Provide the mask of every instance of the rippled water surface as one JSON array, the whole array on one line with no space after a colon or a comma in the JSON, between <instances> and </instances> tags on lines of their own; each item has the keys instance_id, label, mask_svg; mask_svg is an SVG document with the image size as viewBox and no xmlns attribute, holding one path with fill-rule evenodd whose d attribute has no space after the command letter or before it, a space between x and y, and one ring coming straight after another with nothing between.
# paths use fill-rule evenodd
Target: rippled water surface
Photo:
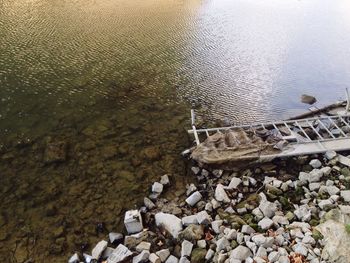
<instances>
[{"instance_id":1,"label":"rippled water surface","mask_svg":"<svg viewBox=\"0 0 350 263\"><path fill-rule=\"evenodd\" d=\"M188 128L189 108L196 107L200 117L207 116L209 120L242 121L246 122L285 118L303 111L307 107L299 102L301 94L308 93L317 97L319 107L343 97L344 91L350 82L350 3L346 0L268 0L264 1L252 0L74 0L0 0L0 198L0 253L5 262L23 262L30 257L44 263L44 258L51 258L58 262L64 261L72 251L91 246L108 232L122 230L121 216L125 210L140 202L148 190L146 186L167 172L173 176L174 192L190 180L186 175L186 166L177 154L189 144L184 128ZM48 162L48 150L53 145L64 145L65 158L58 163ZM104 225L104 229L95 229L99 223Z\"/></svg>"}]
</instances>

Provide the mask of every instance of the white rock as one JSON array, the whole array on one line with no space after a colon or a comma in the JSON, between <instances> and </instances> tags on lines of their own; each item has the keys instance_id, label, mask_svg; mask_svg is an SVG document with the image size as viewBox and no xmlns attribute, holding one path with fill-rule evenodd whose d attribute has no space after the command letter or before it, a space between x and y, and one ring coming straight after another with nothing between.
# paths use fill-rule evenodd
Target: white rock
<instances>
[{"instance_id":1,"label":"white rock","mask_svg":"<svg viewBox=\"0 0 350 263\"><path fill-rule=\"evenodd\" d=\"M257 263L264 263L268 262L264 259L260 257L256 256L255 258L254 256L254 261L252 262Z\"/></svg>"},{"instance_id":2,"label":"white rock","mask_svg":"<svg viewBox=\"0 0 350 263\"><path fill-rule=\"evenodd\" d=\"M336 157L337 153L334 151L328 151L325 153L325 157L329 160L331 160Z\"/></svg>"},{"instance_id":3,"label":"white rock","mask_svg":"<svg viewBox=\"0 0 350 263\"><path fill-rule=\"evenodd\" d=\"M152 192L154 193L158 193L158 194L162 193L164 185L163 187L163 184L162 184L158 182L154 182L152 186Z\"/></svg>"},{"instance_id":4,"label":"white rock","mask_svg":"<svg viewBox=\"0 0 350 263\"><path fill-rule=\"evenodd\" d=\"M273 251L269 253L268 258L269 262L277 262L279 258L279 253L275 251Z\"/></svg>"},{"instance_id":5,"label":"white rock","mask_svg":"<svg viewBox=\"0 0 350 263\"><path fill-rule=\"evenodd\" d=\"M278 263L290 263L290 261L288 256L280 256L278 260Z\"/></svg>"},{"instance_id":6,"label":"white rock","mask_svg":"<svg viewBox=\"0 0 350 263\"><path fill-rule=\"evenodd\" d=\"M206 202L205 209L207 211L212 212L213 211L213 207L211 203L209 201L207 204Z\"/></svg>"},{"instance_id":7,"label":"white rock","mask_svg":"<svg viewBox=\"0 0 350 263\"><path fill-rule=\"evenodd\" d=\"M182 229L182 223L180 219L174 215L170 214L165 214L167 213L159 212L161 213L157 213L155 216L156 225L159 227L159 226L163 226L174 238L178 238L177 237L179 233Z\"/></svg>"},{"instance_id":8,"label":"white rock","mask_svg":"<svg viewBox=\"0 0 350 263\"><path fill-rule=\"evenodd\" d=\"M134 257L133 258L132 262L135 263L147 262L149 258L150 254L151 253L147 250L143 250L140 254Z\"/></svg>"},{"instance_id":9,"label":"white rock","mask_svg":"<svg viewBox=\"0 0 350 263\"><path fill-rule=\"evenodd\" d=\"M206 244L207 245L205 240L198 240L197 242L197 246L200 248L206 248Z\"/></svg>"},{"instance_id":10,"label":"white rock","mask_svg":"<svg viewBox=\"0 0 350 263\"><path fill-rule=\"evenodd\" d=\"M349 205L345 206L346 205L339 205L339 208L342 214L350 214L350 206Z\"/></svg>"},{"instance_id":11,"label":"white rock","mask_svg":"<svg viewBox=\"0 0 350 263\"><path fill-rule=\"evenodd\" d=\"M217 200L213 198L210 202L211 202L213 209L216 209L220 207L221 205Z\"/></svg>"},{"instance_id":12,"label":"white rock","mask_svg":"<svg viewBox=\"0 0 350 263\"><path fill-rule=\"evenodd\" d=\"M323 175L328 176L331 172L332 168L328 166L324 167L323 167L320 169L323 174Z\"/></svg>"},{"instance_id":13,"label":"white rock","mask_svg":"<svg viewBox=\"0 0 350 263\"><path fill-rule=\"evenodd\" d=\"M331 207L332 207L332 203L331 201L327 199L328 200L321 200L318 204L319 207L323 210L327 209Z\"/></svg>"},{"instance_id":14,"label":"white rock","mask_svg":"<svg viewBox=\"0 0 350 263\"><path fill-rule=\"evenodd\" d=\"M196 175L200 172L200 168L198 167L192 167L191 169L194 174Z\"/></svg>"},{"instance_id":15,"label":"white rock","mask_svg":"<svg viewBox=\"0 0 350 263\"><path fill-rule=\"evenodd\" d=\"M136 251L140 253L141 252L144 250L150 250L151 244L151 243L143 241L141 243L137 245L135 249L136 249Z\"/></svg>"},{"instance_id":16,"label":"white rock","mask_svg":"<svg viewBox=\"0 0 350 263\"><path fill-rule=\"evenodd\" d=\"M229 229L229 232L228 230L226 236L228 240L232 240L237 238L237 230L235 229Z\"/></svg>"},{"instance_id":17,"label":"white rock","mask_svg":"<svg viewBox=\"0 0 350 263\"><path fill-rule=\"evenodd\" d=\"M192 194L185 200L188 205L193 206L202 199L202 196L200 192L198 191L197 191Z\"/></svg>"},{"instance_id":18,"label":"white rock","mask_svg":"<svg viewBox=\"0 0 350 263\"><path fill-rule=\"evenodd\" d=\"M315 182L319 182L321 179L323 175L323 172L321 170L317 169L313 169L308 175L308 178L307 179L309 183Z\"/></svg>"},{"instance_id":19,"label":"white rock","mask_svg":"<svg viewBox=\"0 0 350 263\"><path fill-rule=\"evenodd\" d=\"M316 243L315 239L311 236L310 235L306 235L302 240L302 243L305 244L315 245Z\"/></svg>"},{"instance_id":20,"label":"white rock","mask_svg":"<svg viewBox=\"0 0 350 263\"><path fill-rule=\"evenodd\" d=\"M233 250L232 251L230 256L230 260L232 259L245 260L249 257L252 256L252 253L249 248L248 248L244 246L240 245Z\"/></svg>"},{"instance_id":21,"label":"white rock","mask_svg":"<svg viewBox=\"0 0 350 263\"><path fill-rule=\"evenodd\" d=\"M211 249L210 248L207 252L206 257L205 255L205 259L208 261L211 260L215 253L215 251Z\"/></svg>"},{"instance_id":22,"label":"white rock","mask_svg":"<svg viewBox=\"0 0 350 263\"><path fill-rule=\"evenodd\" d=\"M316 183L310 183L309 186L310 191L314 191L319 189L321 185L319 182L314 182Z\"/></svg>"},{"instance_id":23,"label":"white rock","mask_svg":"<svg viewBox=\"0 0 350 263\"><path fill-rule=\"evenodd\" d=\"M156 252L156 255L160 258L161 262L165 262L166 260L170 255L170 253L169 249L163 249L161 250Z\"/></svg>"},{"instance_id":24,"label":"white rock","mask_svg":"<svg viewBox=\"0 0 350 263\"><path fill-rule=\"evenodd\" d=\"M219 239L216 244L217 245L216 250L218 252L222 250L226 251L229 246L230 248L230 244L226 237L223 237Z\"/></svg>"},{"instance_id":25,"label":"white rock","mask_svg":"<svg viewBox=\"0 0 350 263\"><path fill-rule=\"evenodd\" d=\"M280 188L283 182L283 181L276 179L275 179L272 181L272 185L275 187Z\"/></svg>"},{"instance_id":26,"label":"white rock","mask_svg":"<svg viewBox=\"0 0 350 263\"><path fill-rule=\"evenodd\" d=\"M299 176L298 178L302 184L304 184L308 182L308 180L309 174L305 172L299 172Z\"/></svg>"},{"instance_id":27,"label":"white rock","mask_svg":"<svg viewBox=\"0 0 350 263\"><path fill-rule=\"evenodd\" d=\"M273 224L273 221L270 219L266 217L264 218L258 222L258 225L261 229L266 230L270 228Z\"/></svg>"},{"instance_id":28,"label":"white rock","mask_svg":"<svg viewBox=\"0 0 350 263\"><path fill-rule=\"evenodd\" d=\"M259 206L259 208L264 215L266 217L270 218L274 216L277 209L274 203L272 203L268 201L262 201Z\"/></svg>"},{"instance_id":29,"label":"white rock","mask_svg":"<svg viewBox=\"0 0 350 263\"><path fill-rule=\"evenodd\" d=\"M341 197L343 198L345 202L350 202L350 190L344 190L340 192Z\"/></svg>"},{"instance_id":30,"label":"white rock","mask_svg":"<svg viewBox=\"0 0 350 263\"><path fill-rule=\"evenodd\" d=\"M128 257L132 255L132 253L128 248L121 244L119 244L112 254L108 257L107 263L116 263L121 262L128 258Z\"/></svg>"},{"instance_id":31,"label":"white rock","mask_svg":"<svg viewBox=\"0 0 350 263\"><path fill-rule=\"evenodd\" d=\"M107 248L108 242L104 240L101 240L101 241L97 243L97 245L93 248L92 253L92 258L95 259L99 259L105 249Z\"/></svg>"},{"instance_id":32,"label":"white rock","mask_svg":"<svg viewBox=\"0 0 350 263\"><path fill-rule=\"evenodd\" d=\"M187 226L191 224L198 224L197 216L195 215L189 215L191 216L186 216L181 219L182 220L182 224L185 226Z\"/></svg>"},{"instance_id":33,"label":"white rock","mask_svg":"<svg viewBox=\"0 0 350 263\"><path fill-rule=\"evenodd\" d=\"M75 263L80 262L79 257L77 253L74 254L69 258L68 263Z\"/></svg>"},{"instance_id":34,"label":"white rock","mask_svg":"<svg viewBox=\"0 0 350 263\"><path fill-rule=\"evenodd\" d=\"M181 257L179 261L179 263L190 263L190 261L185 257Z\"/></svg>"},{"instance_id":35,"label":"white rock","mask_svg":"<svg viewBox=\"0 0 350 263\"><path fill-rule=\"evenodd\" d=\"M289 223L288 219L284 216L279 215L275 215L272 219L272 220L275 224L282 225L288 225Z\"/></svg>"},{"instance_id":36,"label":"white rock","mask_svg":"<svg viewBox=\"0 0 350 263\"><path fill-rule=\"evenodd\" d=\"M300 254L305 256L306 257L308 253L308 249L301 243L298 243L296 244L292 247L293 251Z\"/></svg>"},{"instance_id":37,"label":"white rock","mask_svg":"<svg viewBox=\"0 0 350 263\"><path fill-rule=\"evenodd\" d=\"M181 245L181 257L186 257L186 256L190 257L192 251L193 245L192 243L186 240L184 240Z\"/></svg>"},{"instance_id":38,"label":"white rock","mask_svg":"<svg viewBox=\"0 0 350 263\"><path fill-rule=\"evenodd\" d=\"M265 248L262 246L260 246L257 251L256 254L256 256L264 258L267 257L267 253L266 248Z\"/></svg>"},{"instance_id":39,"label":"white rock","mask_svg":"<svg viewBox=\"0 0 350 263\"><path fill-rule=\"evenodd\" d=\"M256 220L261 220L264 216L264 215L258 207L252 210L252 214L256 216L255 217L258 219Z\"/></svg>"},{"instance_id":40,"label":"white rock","mask_svg":"<svg viewBox=\"0 0 350 263\"><path fill-rule=\"evenodd\" d=\"M337 187L333 185L331 186L327 186L327 191L329 195L337 195L340 191L341 190Z\"/></svg>"},{"instance_id":41,"label":"white rock","mask_svg":"<svg viewBox=\"0 0 350 263\"><path fill-rule=\"evenodd\" d=\"M234 177L233 177L230 182L230 183L227 187L227 189L237 189L237 187L241 184L242 180L240 178Z\"/></svg>"},{"instance_id":42,"label":"white rock","mask_svg":"<svg viewBox=\"0 0 350 263\"><path fill-rule=\"evenodd\" d=\"M155 253L151 253L149 257L149 261L152 263L160 263L161 261L161 260Z\"/></svg>"},{"instance_id":43,"label":"white rock","mask_svg":"<svg viewBox=\"0 0 350 263\"><path fill-rule=\"evenodd\" d=\"M346 166L350 167L350 160L349 158L339 154L338 157L338 161L342 164Z\"/></svg>"},{"instance_id":44,"label":"white rock","mask_svg":"<svg viewBox=\"0 0 350 263\"><path fill-rule=\"evenodd\" d=\"M170 181L168 175L166 174L162 176L161 177L160 183L163 185L170 185Z\"/></svg>"},{"instance_id":45,"label":"white rock","mask_svg":"<svg viewBox=\"0 0 350 263\"><path fill-rule=\"evenodd\" d=\"M314 159L310 161L309 165L310 165L314 168L319 168L323 165L322 164L318 159Z\"/></svg>"},{"instance_id":46,"label":"white rock","mask_svg":"<svg viewBox=\"0 0 350 263\"><path fill-rule=\"evenodd\" d=\"M257 247L255 243L250 241L246 241L245 243L247 247L251 250L254 255L255 255L256 251L257 251Z\"/></svg>"},{"instance_id":47,"label":"white rock","mask_svg":"<svg viewBox=\"0 0 350 263\"><path fill-rule=\"evenodd\" d=\"M308 205L306 204L299 206L295 205L296 207L296 211L295 209L294 213L299 220L304 221L309 221L311 218L311 211Z\"/></svg>"},{"instance_id":48,"label":"white rock","mask_svg":"<svg viewBox=\"0 0 350 263\"><path fill-rule=\"evenodd\" d=\"M249 235L256 232L255 231L253 228L248 225L243 225L241 231L242 233L249 234Z\"/></svg>"},{"instance_id":49,"label":"white rock","mask_svg":"<svg viewBox=\"0 0 350 263\"><path fill-rule=\"evenodd\" d=\"M213 220L211 224L212 228L216 234L219 234L220 232L220 227L223 223L223 220L215 220L214 222Z\"/></svg>"},{"instance_id":50,"label":"white rock","mask_svg":"<svg viewBox=\"0 0 350 263\"><path fill-rule=\"evenodd\" d=\"M204 210L205 211L202 211L196 214L197 220L199 224L202 224L206 225L210 224L210 223L212 220L209 214Z\"/></svg>"},{"instance_id":51,"label":"white rock","mask_svg":"<svg viewBox=\"0 0 350 263\"><path fill-rule=\"evenodd\" d=\"M252 240L257 246L261 247L260 246L264 245L266 241L266 237L262 234L256 234L258 235L254 235L252 238Z\"/></svg>"},{"instance_id":52,"label":"white rock","mask_svg":"<svg viewBox=\"0 0 350 263\"><path fill-rule=\"evenodd\" d=\"M137 210L130 210L125 213L124 222L126 228L128 233L131 234L137 233L141 231L142 231L143 227L141 215L139 211Z\"/></svg>"},{"instance_id":53,"label":"white rock","mask_svg":"<svg viewBox=\"0 0 350 263\"><path fill-rule=\"evenodd\" d=\"M197 191L197 187L193 184L189 184L191 185L187 185L186 188L187 188L186 195L188 196L192 193L196 191Z\"/></svg>"},{"instance_id":54,"label":"white rock","mask_svg":"<svg viewBox=\"0 0 350 263\"><path fill-rule=\"evenodd\" d=\"M166 261L164 262L169 263L178 263L179 262L178 258L174 257L176 256L170 255Z\"/></svg>"},{"instance_id":55,"label":"white rock","mask_svg":"<svg viewBox=\"0 0 350 263\"><path fill-rule=\"evenodd\" d=\"M222 184L218 184L215 191L215 199L220 202L230 203L231 201L229 197L227 195L224 189L224 186Z\"/></svg>"}]
</instances>

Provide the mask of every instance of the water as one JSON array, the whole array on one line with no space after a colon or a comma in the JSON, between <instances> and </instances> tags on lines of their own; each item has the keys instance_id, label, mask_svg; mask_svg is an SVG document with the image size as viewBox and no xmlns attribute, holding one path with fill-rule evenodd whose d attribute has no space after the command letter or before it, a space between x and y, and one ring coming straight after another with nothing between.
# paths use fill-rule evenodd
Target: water
<instances>
[{"instance_id":1,"label":"water","mask_svg":"<svg viewBox=\"0 0 350 263\"><path fill-rule=\"evenodd\" d=\"M246 122L285 118L302 112L307 108L299 102L301 94L308 93L317 97L318 107L342 98L350 80L350 4L345 0L260 1L254 0L179 1L173 0L102 0L88 1L0 0L0 172L1 179L0 196L0 253L5 262L21 261L31 257L42 263L46 259L63 262L71 252L95 243L109 231L122 231L121 219L125 209L138 205L149 189L145 187L167 172L173 175L174 192L190 180L185 163L177 154L189 145L184 129L188 127L189 108L196 107L200 117L204 116L213 123L218 120ZM67 144L67 159L61 163L44 163L47 144L61 142ZM97 223L104 223L105 229L101 231L96 230Z\"/></svg>"}]
</instances>

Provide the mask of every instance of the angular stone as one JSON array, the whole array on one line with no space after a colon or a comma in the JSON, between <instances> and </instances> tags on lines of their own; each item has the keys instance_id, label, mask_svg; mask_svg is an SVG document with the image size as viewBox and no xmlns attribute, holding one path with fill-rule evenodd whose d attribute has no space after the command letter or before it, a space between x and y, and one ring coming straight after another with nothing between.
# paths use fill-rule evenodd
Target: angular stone
<instances>
[{"instance_id":1,"label":"angular stone","mask_svg":"<svg viewBox=\"0 0 350 263\"><path fill-rule=\"evenodd\" d=\"M144 205L150 210L154 208L155 208L156 205L148 198L146 197L144 197Z\"/></svg>"},{"instance_id":2,"label":"angular stone","mask_svg":"<svg viewBox=\"0 0 350 263\"><path fill-rule=\"evenodd\" d=\"M192 194L185 200L188 205L193 206L197 203L202 199L202 196L199 191L197 191Z\"/></svg>"},{"instance_id":3,"label":"angular stone","mask_svg":"<svg viewBox=\"0 0 350 263\"><path fill-rule=\"evenodd\" d=\"M266 217L264 218L258 222L258 225L261 229L266 230L270 228L273 224L273 221L270 219Z\"/></svg>"},{"instance_id":4,"label":"angular stone","mask_svg":"<svg viewBox=\"0 0 350 263\"><path fill-rule=\"evenodd\" d=\"M189 215L191 216L186 216L181 219L182 220L182 224L185 226L187 226L191 224L198 224L197 215Z\"/></svg>"},{"instance_id":5,"label":"angular stone","mask_svg":"<svg viewBox=\"0 0 350 263\"><path fill-rule=\"evenodd\" d=\"M327 191L330 196L335 195L337 195L340 191L341 190L337 187L333 185L329 186L327 186Z\"/></svg>"},{"instance_id":6,"label":"angular stone","mask_svg":"<svg viewBox=\"0 0 350 263\"><path fill-rule=\"evenodd\" d=\"M321 183L317 182L313 183L310 183L309 186L310 191L314 191L319 189L321 185Z\"/></svg>"},{"instance_id":7,"label":"angular stone","mask_svg":"<svg viewBox=\"0 0 350 263\"><path fill-rule=\"evenodd\" d=\"M255 230L253 228L248 225L243 225L241 231L242 233L250 235L250 234L255 233Z\"/></svg>"},{"instance_id":8,"label":"angular stone","mask_svg":"<svg viewBox=\"0 0 350 263\"><path fill-rule=\"evenodd\" d=\"M155 219L157 227L162 226L167 231L176 239L179 233L182 229L182 224L181 219L180 219L174 215L170 214L165 214L167 213L160 212L155 215Z\"/></svg>"},{"instance_id":9,"label":"angular stone","mask_svg":"<svg viewBox=\"0 0 350 263\"><path fill-rule=\"evenodd\" d=\"M119 244L117 248L114 251L109 257L107 261L107 263L116 263L121 262L125 260L132 255L132 253L128 248L121 244Z\"/></svg>"},{"instance_id":10,"label":"angular stone","mask_svg":"<svg viewBox=\"0 0 350 263\"><path fill-rule=\"evenodd\" d=\"M292 247L293 251L302 255L306 257L308 253L308 249L301 243L298 243L296 244Z\"/></svg>"},{"instance_id":11,"label":"angular stone","mask_svg":"<svg viewBox=\"0 0 350 263\"><path fill-rule=\"evenodd\" d=\"M68 263L79 263L80 262L79 257L77 253L74 254L69 258Z\"/></svg>"},{"instance_id":12,"label":"angular stone","mask_svg":"<svg viewBox=\"0 0 350 263\"><path fill-rule=\"evenodd\" d=\"M92 258L98 260L101 256L104 250L107 248L108 242L104 240L101 240L101 241L97 243L97 245L93 248L92 253Z\"/></svg>"},{"instance_id":13,"label":"angular stone","mask_svg":"<svg viewBox=\"0 0 350 263\"><path fill-rule=\"evenodd\" d=\"M279 253L275 251L273 251L269 253L268 258L269 262L277 262L279 258Z\"/></svg>"},{"instance_id":14,"label":"angular stone","mask_svg":"<svg viewBox=\"0 0 350 263\"><path fill-rule=\"evenodd\" d=\"M308 175L308 178L307 179L309 183L315 182L319 182L321 179L323 175L323 172L321 170L317 169L313 169Z\"/></svg>"},{"instance_id":15,"label":"angular stone","mask_svg":"<svg viewBox=\"0 0 350 263\"><path fill-rule=\"evenodd\" d=\"M123 239L123 234L119 233L112 232L110 233L109 234L109 240L111 244L115 244L122 241Z\"/></svg>"},{"instance_id":16,"label":"angular stone","mask_svg":"<svg viewBox=\"0 0 350 263\"><path fill-rule=\"evenodd\" d=\"M163 184L162 184L158 182L154 182L152 186L152 192L154 193L158 193L158 194L162 193L164 185L163 187Z\"/></svg>"},{"instance_id":17,"label":"angular stone","mask_svg":"<svg viewBox=\"0 0 350 263\"><path fill-rule=\"evenodd\" d=\"M274 216L277 209L274 203L272 203L268 201L262 201L259 206L259 208L264 215L266 217L270 218Z\"/></svg>"},{"instance_id":18,"label":"angular stone","mask_svg":"<svg viewBox=\"0 0 350 263\"><path fill-rule=\"evenodd\" d=\"M166 261L164 262L169 263L178 263L179 262L178 258L174 257L176 256L170 255Z\"/></svg>"},{"instance_id":19,"label":"angular stone","mask_svg":"<svg viewBox=\"0 0 350 263\"><path fill-rule=\"evenodd\" d=\"M149 251L151 247L151 243L143 241L141 243L136 246L136 251L140 253L141 252L145 250L148 250Z\"/></svg>"},{"instance_id":20,"label":"angular stone","mask_svg":"<svg viewBox=\"0 0 350 263\"><path fill-rule=\"evenodd\" d=\"M232 251L230 256L230 260L233 259L235 259L242 260L242 261L247 259L247 258L252 256L252 253L249 248L245 247L246 246L239 245L238 247L233 250Z\"/></svg>"},{"instance_id":21,"label":"angular stone","mask_svg":"<svg viewBox=\"0 0 350 263\"><path fill-rule=\"evenodd\" d=\"M224 189L224 186L222 184L218 184L216 187L215 194L215 199L220 202L230 203L231 201L229 197L227 195Z\"/></svg>"},{"instance_id":22,"label":"angular stone","mask_svg":"<svg viewBox=\"0 0 350 263\"><path fill-rule=\"evenodd\" d=\"M209 249L206 254L205 259L206 260L208 261L212 259L215 253L215 251L211 249Z\"/></svg>"},{"instance_id":23,"label":"angular stone","mask_svg":"<svg viewBox=\"0 0 350 263\"><path fill-rule=\"evenodd\" d=\"M161 263L161 259L154 253L152 253L151 255L150 253L149 260L150 262L153 263Z\"/></svg>"},{"instance_id":24,"label":"angular stone","mask_svg":"<svg viewBox=\"0 0 350 263\"><path fill-rule=\"evenodd\" d=\"M260 246L257 251L256 254L256 256L260 257L265 258L267 257L267 253L266 248L265 248L262 246Z\"/></svg>"},{"instance_id":25,"label":"angular stone","mask_svg":"<svg viewBox=\"0 0 350 263\"><path fill-rule=\"evenodd\" d=\"M318 159L314 159L310 161L309 165L310 165L314 168L319 168L323 165L322 164Z\"/></svg>"},{"instance_id":26,"label":"angular stone","mask_svg":"<svg viewBox=\"0 0 350 263\"><path fill-rule=\"evenodd\" d=\"M181 245L181 257L190 257L192 251L193 245L192 243L186 240L184 240Z\"/></svg>"},{"instance_id":27,"label":"angular stone","mask_svg":"<svg viewBox=\"0 0 350 263\"><path fill-rule=\"evenodd\" d=\"M240 178L234 177L233 177L230 182L230 183L227 187L227 189L237 189L237 187L241 184L242 180Z\"/></svg>"},{"instance_id":28,"label":"angular stone","mask_svg":"<svg viewBox=\"0 0 350 263\"><path fill-rule=\"evenodd\" d=\"M169 176L166 174L162 176L161 177L160 183L163 185L170 185L170 183Z\"/></svg>"},{"instance_id":29,"label":"angular stone","mask_svg":"<svg viewBox=\"0 0 350 263\"><path fill-rule=\"evenodd\" d=\"M212 220L209 214L205 211L202 211L196 214L196 215L198 223L200 224L209 225Z\"/></svg>"},{"instance_id":30,"label":"angular stone","mask_svg":"<svg viewBox=\"0 0 350 263\"><path fill-rule=\"evenodd\" d=\"M350 202L350 190L344 190L340 192L341 197L343 198L345 202Z\"/></svg>"},{"instance_id":31,"label":"angular stone","mask_svg":"<svg viewBox=\"0 0 350 263\"><path fill-rule=\"evenodd\" d=\"M170 255L170 253L169 249L163 249L161 250L156 252L156 255L160 258L161 262L165 262L166 260Z\"/></svg>"},{"instance_id":32,"label":"angular stone","mask_svg":"<svg viewBox=\"0 0 350 263\"><path fill-rule=\"evenodd\" d=\"M129 234L133 234L142 231L143 227L141 215L139 211L137 210L130 210L125 213L124 222L126 228Z\"/></svg>"},{"instance_id":33,"label":"angular stone","mask_svg":"<svg viewBox=\"0 0 350 263\"><path fill-rule=\"evenodd\" d=\"M220 227L223 223L223 220L215 220L214 222L213 220L211 224L212 228L216 234L219 234L220 232Z\"/></svg>"},{"instance_id":34,"label":"angular stone","mask_svg":"<svg viewBox=\"0 0 350 263\"><path fill-rule=\"evenodd\" d=\"M325 157L329 160L331 160L336 157L337 153L334 151L328 151L325 153Z\"/></svg>"},{"instance_id":35,"label":"angular stone","mask_svg":"<svg viewBox=\"0 0 350 263\"><path fill-rule=\"evenodd\" d=\"M147 262L149 258L150 254L151 253L147 250L143 250L140 254L134 257L133 258L132 263L136 263Z\"/></svg>"},{"instance_id":36,"label":"angular stone","mask_svg":"<svg viewBox=\"0 0 350 263\"><path fill-rule=\"evenodd\" d=\"M230 248L230 244L226 237L223 237L219 239L216 244L217 245L216 250L218 252L222 250L226 251L229 246Z\"/></svg>"},{"instance_id":37,"label":"angular stone","mask_svg":"<svg viewBox=\"0 0 350 263\"><path fill-rule=\"evenodd\" d=\"M204 248L205 250L206 246L207 245L205 240L198 240L197 242L197 246L200 248Z\"/></svg>"},{"instance_id":38,"label":"angular stone","mask_svg":"<svg viewBox=\"0 0 350 263\"><path fill-rule=\"evenodd\" d=\"M179 263L190 263L190 261L185 257L181 257L179 261Z\"/></svg>"}]
</instances>

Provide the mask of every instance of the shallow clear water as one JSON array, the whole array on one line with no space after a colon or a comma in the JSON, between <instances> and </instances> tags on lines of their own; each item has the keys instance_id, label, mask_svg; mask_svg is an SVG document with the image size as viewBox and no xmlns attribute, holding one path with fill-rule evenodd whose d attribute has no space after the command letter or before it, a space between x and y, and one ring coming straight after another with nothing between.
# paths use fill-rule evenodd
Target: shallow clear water
<instances>
[{"instance_id":1,"label":"shallow clear water","mask_svg":"<svg viewBox=\"0 0 350 263\"><path fill-rule=\"evenodd\" d=\"M92 244L106 234L94 231L97 222L104 222L108 230L121 230L120 213L138 203L148 191L147 185L165 173L172 173L177 190L187 181L186 168L178 153L189 144L184 128L188 128L189 108L196 107L200 117L207 114L209 120L241 121L245 122L284 118L304 111L307 107L300 103L300 94L307 93L317 96L318 107L342 98L350 82L350 3L345 0L258 1L254 0L185 0L134 0L59 1L55 0L0 0L0 154L1 198L0 233L0 252L6 259L33 257L40 262L46 257L65 259L69 253L83 245ZM58 164L47 164L43 161L48 143L58 141L67 143L67 160Z\"/></svg>"}]
</instances>

